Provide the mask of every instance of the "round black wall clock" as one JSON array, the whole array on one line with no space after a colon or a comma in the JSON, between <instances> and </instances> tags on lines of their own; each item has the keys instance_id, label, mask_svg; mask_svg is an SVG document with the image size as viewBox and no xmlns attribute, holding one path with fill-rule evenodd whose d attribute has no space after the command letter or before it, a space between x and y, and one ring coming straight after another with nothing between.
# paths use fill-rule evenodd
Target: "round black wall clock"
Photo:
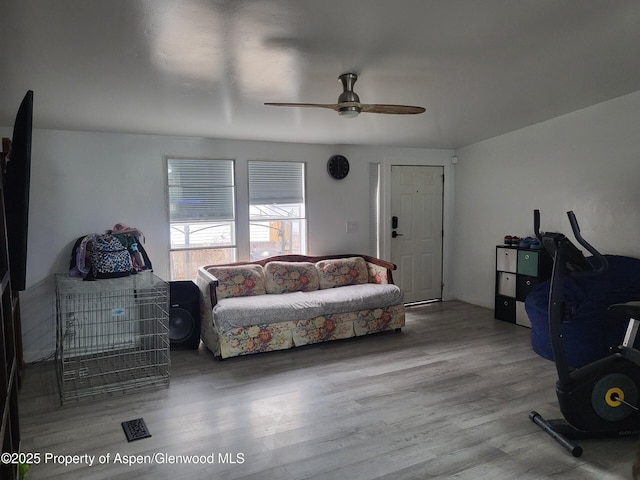
<instances>
[{"instance_id":1,"label":"round black wall clock","mask_svg":"<svg viewBox=\"0 0 640 480\"><path fill-rule=\"evenodd\" d=\"M327 165L327 169L330 176L336 179L343 179L348 175L349 171L349 163L346 157L339 155L334 155L328 160Z\"/></svg>"}]
</instances>

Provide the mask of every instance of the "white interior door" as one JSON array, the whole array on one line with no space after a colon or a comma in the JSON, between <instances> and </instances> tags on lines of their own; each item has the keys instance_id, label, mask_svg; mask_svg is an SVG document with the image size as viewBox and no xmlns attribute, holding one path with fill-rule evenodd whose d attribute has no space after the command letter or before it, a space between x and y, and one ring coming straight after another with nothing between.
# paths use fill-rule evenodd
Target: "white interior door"
<instances>
[{"instance_id":1,"label":"white interior door","mask_svg":"<svg viewBox=\"0 0 640 480\"><path fill-rule=\"evenodd\" d=\"M391 261L397 265L397 270L393 274L395 283L404 291L406 303L442 299L443 193L443 167L415 166L391 166Z\"/></svg>"}]
</instances>

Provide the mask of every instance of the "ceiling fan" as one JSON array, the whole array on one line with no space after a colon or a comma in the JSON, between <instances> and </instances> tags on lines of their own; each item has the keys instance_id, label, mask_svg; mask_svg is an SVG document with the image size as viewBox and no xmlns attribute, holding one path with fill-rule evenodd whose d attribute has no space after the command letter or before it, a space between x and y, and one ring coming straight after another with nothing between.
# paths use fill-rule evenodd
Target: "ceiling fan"
<instances>
[{"instance_id":1,"label":"ceiling fan","mask_svg":"<svg viewBox=\"0 0 640 480\"><path fill-rule=\"evenodd\" d=\"M301 107L322 108L331 109L337 112L341 116L348 118L352 118L357 116L362 112L367 113L390 114L419 114L425 112L425 108L417 106L378 104L365 104L361 103L358 95L353 91L353 87L358 77L353 73L344 73L338 77L343 87L343 91L340 95L337 103L333 104L303 103L278 103L270 102L263 104L269 106Z\"/></svg>"}]
</instances>

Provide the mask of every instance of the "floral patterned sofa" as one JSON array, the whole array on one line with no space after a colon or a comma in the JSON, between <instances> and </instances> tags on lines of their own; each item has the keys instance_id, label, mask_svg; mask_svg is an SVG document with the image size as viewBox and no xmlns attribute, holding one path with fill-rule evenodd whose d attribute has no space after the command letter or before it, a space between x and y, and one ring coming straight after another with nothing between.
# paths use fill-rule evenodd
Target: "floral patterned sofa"
<instances>
[{"instance_id":1,"label":"floral patterned sofa","mask_svg":"<svg viewBox=\"0 0 640 480\"><path fill-rule=\"evenodd\" d=\"M391 330L400 330L405 324L405 311L402 292L393 282L391 271L396 268L393 264L367 255L334 255L319 257L299 255L280 255L253 262L200 266L195 281L201 291L201 310L202 318L201 337L205 345L217 356L223 358L254 353L291 348L297 346Z\"/></svg>"}]
</instances>

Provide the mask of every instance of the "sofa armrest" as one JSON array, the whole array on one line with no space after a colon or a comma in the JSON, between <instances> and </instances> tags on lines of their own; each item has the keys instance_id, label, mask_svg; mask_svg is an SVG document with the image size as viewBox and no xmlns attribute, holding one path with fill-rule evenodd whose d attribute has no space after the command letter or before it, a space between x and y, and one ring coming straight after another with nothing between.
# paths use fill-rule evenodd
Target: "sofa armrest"
<instances>
[{"instance_id":1,"label":"sofa armrest","mask_svg":"<svg viewBox=\"0 0 640 480\"><path fill-rule=\"evenodd\" d=\"M397 266L394 264L390 262L383 260L379 258L367 255L353 255L356 256L360 256L363 258L369 263L380 266L389 270L389 271L396 270Z\"/></svg>"},{"instance_id":2,"label":"sofa armrest","mask_svg":"<svg viewBox=\"0 0 640 480\"><path fill-rule=\"evenodd\" d=\"M210 309L217 304L217 299L216 288L218 285L218 279L209 272L206 266L200 266L198 270L195 283L201 291L204 298L208 300Z\"/></svg>"},{"instance_id":3,"label":"sofa armrest","mask_svg":"<svg viewBox=\"0 0 640 480\"><path fill-rule=\"evenodd\" d=\"M395 265L391 264L383 265L379 264L388 262L376 262L366 261L367 268L369 276L369 283L382 284L394 284L392 274L392 270L395 269Z\"/></svg>"}]
</instances>

